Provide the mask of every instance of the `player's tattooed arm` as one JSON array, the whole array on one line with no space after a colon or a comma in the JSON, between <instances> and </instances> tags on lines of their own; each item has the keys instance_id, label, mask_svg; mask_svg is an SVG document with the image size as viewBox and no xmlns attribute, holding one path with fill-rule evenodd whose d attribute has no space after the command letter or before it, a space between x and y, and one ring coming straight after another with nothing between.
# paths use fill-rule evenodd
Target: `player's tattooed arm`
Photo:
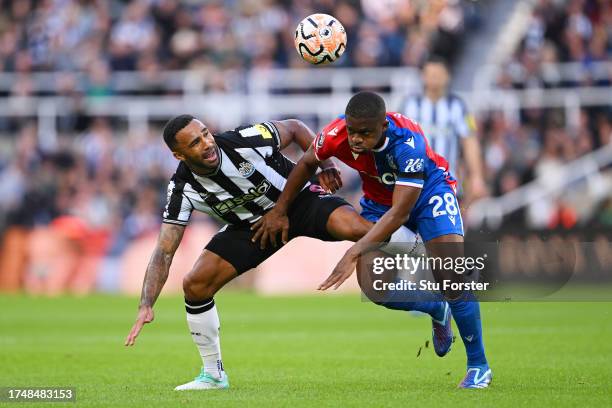
<instances>
[{"instance_id":1,"label":"player's tattooed arm","mask_svg":"<svg viewBox=\"0 0 612 408\"><path fill-rule=\"evenodd\" d=\"M175 252L179 245L183 235L185 227L180 225L164 223L161 228L157 244L146 271L143 285L140 304L136 321L132 327L125 341L125 346L131 346L135 344L136 337L138 336L144 324L152 322L154 318L153 306L159 295L165 283L169 273L169 269Z\"/></svg>"},{"instance_id":2,"label":"player's tattooed arm","mask_svg":"<svg viewBox=\"0 0 612 408\"><path fill-rule=\"evenodd\" d=\"M140 306L153 306L159 295L166 281L169 274L169 269L175 253L181 241L185 228L185 226L167 223L163 223L161 227L157 243L146 270L141 296Z\"/></svg>"}]
</instances>

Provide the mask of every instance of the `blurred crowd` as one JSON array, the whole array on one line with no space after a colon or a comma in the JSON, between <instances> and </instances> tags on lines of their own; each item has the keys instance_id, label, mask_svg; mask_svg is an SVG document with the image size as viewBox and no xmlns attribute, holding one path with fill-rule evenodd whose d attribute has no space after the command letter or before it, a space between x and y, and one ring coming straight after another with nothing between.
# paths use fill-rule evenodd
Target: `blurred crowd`
<instances>
[{"instance_id":1,"label":"blurred crowd","mask_svg":"<svg viewBox=\"0 0 612 408\"><path fill-rule=\"evenodd\" d=\"M159 228L161 209L165 204L165 192L169 175L175 170L176 162L158 136L160 129L143 136L117 139L110 119L94 118L84 131L73 139L61 139L56 149L43 150L38 142L36 123L24 123L16 138L14 148L0 154L0 229L4 238L0 247L0 287L21 284L25 283L29 291L59 291L69 286L77 292L89 292L94 286L106 285L109 289L117 289L117 265L111 261L120 258L130 242L148 234L156 234ZM54 277L53 281L46 280L50 276Z\"/></svg>"},{"instance_id":2,"label":"blurred crowd","mask_svg":"<svg viewBox=\"0 0 612 408\"><path fill-rule=\"evenodd\" d=\"M609 69L602 72L598 69L597 62L608 62L612 53L612 3L608 0L571 0L565 1L539 0L533 11L525 36L499 78L499 86L507 88L522 88L570 86L609 86L612 81L612 73ZM577 63L565 71L558 69L558 63Z\"/></svg>"},{"instance_id":3,"label":"blurred crowd","mask_svg":"<svg viewBox=\"0 0 612 408\"><path fill-rule=\"evenodd\" d=\"M537 180L542 187L564 185L564 177L563 166L595 149L612 143L612 117L608 108L581 109L579 126L567 128L562 110L543 109L535 109L524 111L520 122L510 120L500 112L493 112L482 119L481 133L485 168L492 195L500 196L513 191L530 182ZM505 218L505 225L524 226L539 229L566 229L589 226L612 228L612 194L608 194L608 201L606 205L599 205L599 191L595 190L597 197L591 197L588 190L576 190L574 194L563 194L557 198L540 199L538 203ZM605 179L596 179L601 189L612 183L612 169L608 168ZM584 183L577 186L585 189ZM591 182L588 186L595 187Z\"/></svg>"},{"instance_id":4,"label":"blurred crowd","mask_svg":"<svg viewBox=\"0 0 612 408\"><path fill-rule=\"evenodd\" d=\"M0 71L25 74L36 71L72 71L87 72L87 77L76 86L91 96L113 92L114 86L109 73L115 71L138 71L147 73L155 83L156 73L165 70L200 69L208 71L215 79L212 86L224 91L237 86L233 73L255 67L304 67L294 48L293 37L297 23L311 13L322 12L336 16L345 27L350 45L338 65L351 66L381 66L418 65L432 52L452 59L458 51L467 15L470 27L477 23L476 8L464 6L460 0L293 0L218 0L196 1L160 0L103 1L99 0L0 0ZM37 92L24 74L10 92L20 95Z\"/></svg>"},{"instance_id":5,"label":"blurred crowd","mask_svg":"<svg viewBox=\"0 0 612 408\"><path fill-rule=\"evenodd\" d=\"M497 87L503 89L532 89L586 86L599 87L612 85L612 69L608 66L603 69L596 63L609 61L612 54L612 2L605 0L571 0L567 1L539 0L533 11L527 30L519 46L498 77ZM593 150L611 143L612 133L612 105L609 100L600 106L581 107L578 121L566 117L565 109L523 109L514 121L499 112L493 112L482 118L482 137L485 163L494 195L502 195L534 179L544 180L551 185L560 184L561 166ZM588 208L583 208L588 199L574 200L575 196L538 204L505 220L510 224L518 222L536 228L571 228L577 225L600 225L611 228L612 198ZM574 63L564 70L559 69L559 63Z\"/></svg>"}]
</instances>

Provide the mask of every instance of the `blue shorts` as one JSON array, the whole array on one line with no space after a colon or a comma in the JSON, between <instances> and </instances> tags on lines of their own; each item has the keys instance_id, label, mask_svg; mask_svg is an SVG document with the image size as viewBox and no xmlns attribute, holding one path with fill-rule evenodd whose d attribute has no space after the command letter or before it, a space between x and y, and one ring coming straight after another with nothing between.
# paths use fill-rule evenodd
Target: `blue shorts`
<instances>
[{"instance_id":1,"label":"blue shorts","mask_svg":"<svg viewBox=\"0 0 612 408\"><path fill-rule=\"evenodd\" d=\"M420 234L424 242L426 242L443 235L453 234L464 235L462 220L456 196L451 186L446 184L441 183L431 192L422 191L420 196L407 221L404 225L411 230ZM362 208L361 216L370 221L376 222L392 207L362 197L360 203Z\"/></svg>"}]
</instances>

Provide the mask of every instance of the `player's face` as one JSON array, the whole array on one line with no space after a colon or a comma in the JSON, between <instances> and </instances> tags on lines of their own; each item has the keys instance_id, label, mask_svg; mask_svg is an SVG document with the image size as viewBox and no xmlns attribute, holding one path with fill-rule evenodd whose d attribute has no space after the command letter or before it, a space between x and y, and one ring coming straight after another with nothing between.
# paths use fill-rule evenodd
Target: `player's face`
<instances>
[{"instance_id":1,"label":"player's face","mask_svg":"<svg viewBox=\"0 0 612 408\"><path fill-rule=\"evenodd\" d=\"M346 116L346 121L348 137L348 141L351 151L358 154L366 152L378 147L383 143L383 135L387 128L388 123L384 115L380 118L355 118L350 116Z\"/></svg>"},{"instance_id":2,"label":"player's face","mask_svg":"<svg viewBox=\"0 0 612 408\"><path fill-rule=\"evenodd\" d=\"M439 92L445 90L447 86L449 79L449 74L444 64L431 62L426 64L423 70L422 76L424 85L426 89L433 90Z\"/></svg>"},{"instance_id":3,"label":"player's face","mask_svg":"<svg viewBox=\"0 0 612 408\"><path fill-rule=\"evenodd\" d=\"M194 118L187 126L177 133L176 137L177 143L173 155L179 160L185 161L189 165L214 169L219 163L219 154L217 146L212 135L206 126L198 120Z\"/></svg>"}]
</instances>

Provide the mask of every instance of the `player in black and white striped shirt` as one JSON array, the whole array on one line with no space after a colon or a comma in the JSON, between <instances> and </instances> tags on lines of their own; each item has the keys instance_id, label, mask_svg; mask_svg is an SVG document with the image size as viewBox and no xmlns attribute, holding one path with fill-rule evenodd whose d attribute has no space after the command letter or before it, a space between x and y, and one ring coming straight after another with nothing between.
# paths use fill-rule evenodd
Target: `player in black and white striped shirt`
<instances>
[{"instance_id":1,"label":"player in black and white striped shirt","mask_svg":"<svg viewBox=\"0 0 612 408\"><path fill-rule=\"evenodd\" d=\"M258 265L278 250L275 236L262 237L261 243L269 240L273 245L266 248L253 242L252 224L274 205L294 164L280 152L291 143L296 143L305 151L310 147L315 136L302 122L294 120L269 122L243 127L213 136L203 123L189 115L182 115L171 120L164 129L164 139L175 157L180 163L168 186L168 199L158 242L146 271L137 320L126 340L126 345L133 345L136 337L144 324L153 320L153 306L167 278L171 262L193 210L202 211L227 223L225 227L212 238L190 272L184 278L185 303L189 328L202 357L204 368L196 380L178 387L177 390L194 389L227 388L229 384L221 362L219 339L219 320L213 296L224 285L238 275ZM293 237L306 236L328 241L343 240L357 240L371 228L372 224L359 216L351 206L341 198L319 193L320 186L304 187L288 212L290 229L282 234L283 244ZM341 187L340 175L331 162L326 162L320 167L327 169L319 179L323 188L332 192Z\"/></svg>"},{"instance_id":2,"label":"player in black and white striped shirt","mask_svg":"<svg viewBox=\"0 0 612 408\"><path fill-rule=\"evenodd\" d=\"M437 153L446 158L449 163L451 172L460 180L465 178L466 182L465 188L469 196L469 201L482 196L487 192L483 177L481 154L479 143L475 134L476 128L475 119L468 110L465 102L457 95L448 92L448 85L450 78L449 70L443 59L433 57L423 65L422 76L424 88L423 93L408 96L404 101L399 111L409 118L418 122L423 129L432 149ZM467 177L458 176L459 156L463 156L467 170Z\"/></svg>"}]
</instances>

